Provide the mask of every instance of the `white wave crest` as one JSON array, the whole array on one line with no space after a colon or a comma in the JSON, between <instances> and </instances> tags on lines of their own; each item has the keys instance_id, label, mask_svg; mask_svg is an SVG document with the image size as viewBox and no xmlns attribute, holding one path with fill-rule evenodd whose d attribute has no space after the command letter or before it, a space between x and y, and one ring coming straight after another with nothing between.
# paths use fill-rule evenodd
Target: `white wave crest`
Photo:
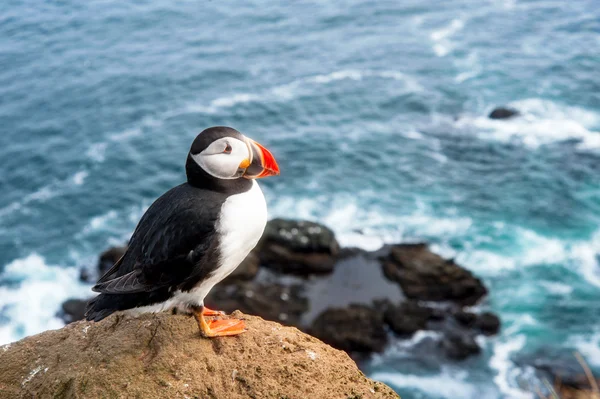
<instances>
[{"instance_id":1,"label":"white wave crest","mask_svg":"<svg viewBox=\"0 0 600 399\"><path fill-rule=\"evenodd\" d=\"M492 369L496 370L497 374L494 378L494 382L501 392L508 398L516 398L530 399L534 398L534 394L522 390L514 386L516 377L520 374L520 370L516 368L510 358L512 354L522 349L525 344L525 336L519 335L502 342L495 342L493 354L490 359L489 364Z\"/></svg>"},{"instance_id":2,"label":"white wave crest","mask_svg":"<svg viewBox=\"0 0 600 399\"><path fill-rule=\"evenodd\" d=\"M435 54L439 57L445 56L451 52L455 47L455 44L448 38L460 31L464 28L464 21L457 19L453 19L448 25L434 31L430 33L430 38L434 43L432 47Z\"/></svg>"},{"instance_id":3,"label":"white wave crest","mask_svg":"<svg viewBox=\"0 0 600 399\"><path fill-rule=\"evenodd\" d=\"M410 92L422 91L423 87L419 84L417 80L398 71L392 71L358 70L348 69L301 78L286 84L276 86L261 91L257 93L235 93L214 99L207 105L200 105L196 102L187 105L182 112L214 114L237 105L253 102L267 102L284 101L292 99L300 94L302 88L315 85L326 85L336 81L347 80L359 81L370 78L388 79L403 82L405 86L405 91Z\"/></svg>"},{"instance_id":4,"label":"white wave crest","mask_svg":"<svg viewBox=\"0 0 600 399\"><path fill-rule=\"evenodd\" d=\"M507 104L520 111L521 115L505 120L493 120L485 116L460 118L455 125L460 128L477 128L477 135L482 139L488 139L506 142L520 142L526 146L533 148L546 144L570 140L579 140L578 149L600 149L600 132L593 130L599 127L600 117L597 113L580 108L558 104L551 101L533 98L514 102Z\"/></svg>"},{"instance_id":5,"label":"white wave crest","mask_svg":"<svg viewBox=\"0 0 600 399\"><path fill-rule=\"evenodd\" d=\"M6 266L4 272L0 275L0 279L11 283L0 286L0 307L3 315L9 319L10 323L0 325L0 344L16 341L26 336L38 333L50 329L61 328L65 324L55 315L63 301L72 297L85 297L90 295L89 287L79 282L78 277L78 271L76 267L64 268L57 266L47 265L42 257L34 253L24 258L15 260Z\"/></svg>"},{"instance_id":6,"label":"white wave crest","mask_svg":"<svg viewBox=\"0 0 600 399\"><path fill-rule=\"evenodd\" d=\"M369 376L373 379L400 387L417 389L432 396L447 398L472 398L477 397L477 390L474 385L464 380L464 373L460 373L452 372L445 368L440 374L426 376L386 372L377 372Z\"/></svg>"}]
</instances>

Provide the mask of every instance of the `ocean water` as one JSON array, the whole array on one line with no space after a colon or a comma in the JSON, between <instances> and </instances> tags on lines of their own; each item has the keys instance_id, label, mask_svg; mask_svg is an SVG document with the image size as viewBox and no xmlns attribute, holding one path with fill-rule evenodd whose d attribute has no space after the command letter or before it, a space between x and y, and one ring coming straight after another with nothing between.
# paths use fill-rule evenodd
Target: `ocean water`
<instances>
[{"instance_id":1,"label":"ocean water","mask_svg":"<svg viewBox=\"0 0 600 399\"><path fill-rule=\"evenodd\" d=\"M482 278L492 293L481 306L499 313L504 326L500 336L483 340L484 354L459 364L418 356L419 343L436 338L435 333L421 332L409 341L396 341L368 367L370 375L393 386L405 398L531 398L532 371L514 359L535 351L579 350L596 370L600 369L600 9L594 0L555 1L515 0L285 2L55 1L6 0L0 14L0 344L62 325L56 314L64 298L87 296L90 286L78 282L78 265L93 265L100 250L126 241L146 207L163 192L184 180L183 163L191 141L200 130L211 125L231 125L270 148L279 162L283 175L262 182L272 216L307 218L332 226L343 244L375 249L386 242L428 240L439 253L452 257ZM494 122L485 117L494 106L506 104L520 109L520 118Z\"/></svg>"}]
</instances>

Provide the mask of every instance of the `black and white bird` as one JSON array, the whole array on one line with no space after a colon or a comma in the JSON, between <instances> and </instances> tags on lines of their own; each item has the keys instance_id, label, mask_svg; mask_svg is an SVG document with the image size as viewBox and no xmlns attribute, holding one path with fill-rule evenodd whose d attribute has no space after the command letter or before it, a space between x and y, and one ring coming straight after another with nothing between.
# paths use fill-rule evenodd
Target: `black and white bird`
<instances>
[{"instance_id":1,"label":"black and white bird","mask_svg":"<svg viewBox=\"0 0 600 399\"><path fill-rule=\"evenodd\" d=\"M131 237L127 251L99 280L92 290L101 293L87 304L86 320L100 321L118 310L133 314L177 309L194 315L202 334L209 337L240 334L245 331L244 321L234 319L218 320L205 320L204 316L216 316L222 314L204 307L204 299L211 289L234 270L257 244L264 230L267 220L266 201L256 179L279 174L279 168L272 154L261 145L229 127L212 127L201 132L193 142L186 161L187 182L171 189L156 200L144 214Z\"/></svg>"}]
</instances>

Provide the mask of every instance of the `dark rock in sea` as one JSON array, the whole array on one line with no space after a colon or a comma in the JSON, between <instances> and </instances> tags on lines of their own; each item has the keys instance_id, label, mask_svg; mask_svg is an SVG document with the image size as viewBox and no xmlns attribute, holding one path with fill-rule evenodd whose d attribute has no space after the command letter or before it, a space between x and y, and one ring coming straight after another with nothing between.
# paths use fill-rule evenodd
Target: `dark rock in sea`
<instances>
[{"instance_id":1,"label":"dark rock in sea","mask_svg":"<svg viewBox=\"0 0 600 399\"><path fill-rule=\"evenodd\" d=\"M309 310L309 300L302 295L302 287L298 285L285 285L277 283L257 282L248 282L215 286L205 300L205 304L210 308L221 310L230 313L236 310L260 316L268 320L278 321L287 325L300 327L302 315Z\"/></svg>"},{"instance_id":2,"label":"dark rock in sea","mask_svg":"<svg viewBox=\"0 0 600 399\"><path fill-rule=\"evenodd\" d=\"M419 330L423 330L427 328L427 322L433 318L434 318L434 311L428 307L420 305L417 301L408 300L397 305L390 305L385 308L384 313L384 320L392 330L393 332L402 337L410 336Z\"/></svg>"},{"instance_id":3,"label":"dark rock in sea","mask_svg":"<svg viewBox=\"0 0 600 399\"><path fill-rule=\"evenodd\" d=\"M455 320L460 324L466 327L471 327L474 325L477 320L477 314L476 314L472 312L462 310L458 310L454 315Z\"/></svg>"},{"instance_id":4,"label":"dark rock in sea","mask_svg":"<svg viewBox=\"0 0 600 399\"><path fill-rule=\"evenodd\" d=\"M98 273L98 277L103 275L123 256L127 249L127 246L121 247L112 247L107 250L101 254L98 263L97 267Z\"/></svg>"},{"instance_id":5,"label":"dark rock in sea","mask_svg":"<svg viewBox=\"0 0 600 399\"><path fill-rule=\"evenodd\" d=\"M491 119L508 119L519 115L519 111L515 109L507 107L497 107L487 116Z\"/></svg>"},{"instance_id":6,"label":"dark rock in sea","mask_svg":"<svg viewBox=\"0 0 600 399\"><path fill-rule=\"evenodd\" d=\"M63 302L61 312L59 312L59 317L61 317L66 323L70 323L76 321L83 320L85 316L85 311L86 305L88 300L76 299L72 298Z\"/></svg>"},{"instance_id":7,"label":"dark rock in sea","mask_svg":"<svg viewBox=\"0 0 600 399\"><path fill-rule=\"evenodd\" d=\"M444 336L440 342L440 346L448 358L455 360L463 360L469 357L480 353L481 349L475 340L474 334L465 333L462 331L454 330L450 330L445 332Z\"/></svg>"},{"instance_id":8,"label":"dark rock in sea","mask_svg":"<svg viewBox=\"0 0 600 399\"><path fill-rule=\"evenodd\" d=\"M220 283L225 285L237 282L244 281L249 281L253 279L257 274L259 270L259 259L257 254L253 250L235 270Z\"/></svg>"},{"instance_id":9,"label":"dark rock in sea","mask_svg":"<svg viewBox=\"0 0 600 399\"><path fill-rule=\"evenodd\" d=\"M474 327L478 329L482 333L489 336L497 334L500 330L501 322L498 316L490 312L482 312L476 319Z\"/></svg>"},{"instance_id":10,"label":"dark rock in sea","mask_svg":"<svg viewBox=\"0 0 600 399\"><path fill-rule=\"evenodd\" d=\"M451 301L461 305L473 305L486 294L487 290L481 281L469 271L456 264L453 260L446 260L429 250L427 244L400 244L391 246L389 255L382 259L384 274L390 280L398 282L407 297L420 300L439 301Z\"/></svg>"},{"instance_id":11,"label":"dark rock in sea","mask_svg":"<svg viewBox=\"0 0 600 399\"><path fill-rule=\"evenodd\" d=\"M81 268L80 270L79 279L80 281L88 283L93 283L95 280L94 274L89 270L86 268Z\"/></svg>"},{"instance_id":12,"label":"dark rock in sea","mask_svg":"<svg viewBox=\"0 0 600 399\"><path fill-rule=\"evenodd\" d=\"M384 348L387 342L387 338L382 314L369 306L361 305L351 305L345 308L330 308L319 315L308 330L310 334L320 339L336 348L344 350L351 353L360 353L381 352Z\"/></svg>"},{"instance_id":13,"label":"dark rock in sea","mask_svg":"<svg viewBox=\"0 0 600 399\"><path fill-rule=\"evenodd\" d=\"M268 223L259 247L258 252L262 266L284 273L303 275L330 273L333 269L340 251L340 247L332 231L326 226L311 222L281 219L273 219Z\"/></svg>"}]
</instances>

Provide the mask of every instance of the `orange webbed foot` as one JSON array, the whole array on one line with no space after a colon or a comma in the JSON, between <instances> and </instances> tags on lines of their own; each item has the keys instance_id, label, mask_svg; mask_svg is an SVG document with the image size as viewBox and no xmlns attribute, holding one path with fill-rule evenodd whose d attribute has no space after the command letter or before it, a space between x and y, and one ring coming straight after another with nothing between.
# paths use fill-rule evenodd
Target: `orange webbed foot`
<instances>
[{"instance_id":1,"label":"orange webbed foot","mask_svg":"<svg viewBox=\"0 0 600 399\"><path fill-rule=\"evenodd\" d=\"M205 337L210 337L231 336L238 335L246 331L245 321L238 319L210 320L208 322L203 316L212 315L223 315L223 313L208 309L208 312L205 312L206 308L201 309L194 310L194 315L201 333Z\"/></svg>"}]
</instances>

